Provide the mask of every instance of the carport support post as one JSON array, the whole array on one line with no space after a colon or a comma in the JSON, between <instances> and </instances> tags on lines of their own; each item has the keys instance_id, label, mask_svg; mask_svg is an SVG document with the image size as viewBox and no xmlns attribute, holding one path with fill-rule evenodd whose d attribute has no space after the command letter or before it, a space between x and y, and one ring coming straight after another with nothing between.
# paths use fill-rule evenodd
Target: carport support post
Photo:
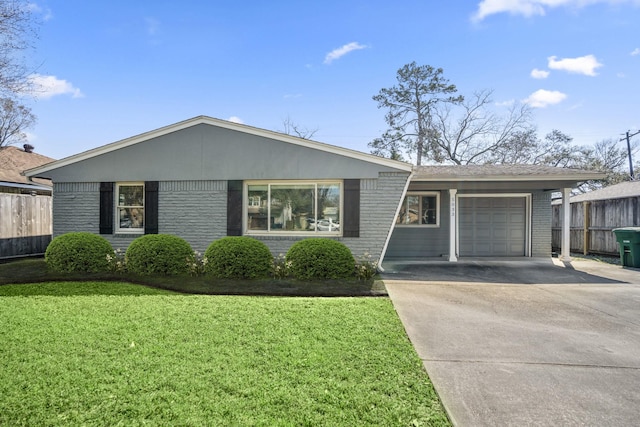
<instances>
[{"instance_id":1,"label":"carport support post","mask_svg":"<svg viewBox=\"0 0 640 427\"><path fill-rule=\"evenodd\" d=\"M564 262L571 262L570 251L570 236L571 206L570 204L571 188L563 188L562 193L562 209L563 213L562 230L561 249L561 253L560 260Z\"/></svg>"},{"instance_id":2,"label":"carport support post","mask_svg":"<svg viewBox=\"0 0 640 427\"><path fill-rule=\"evenodd\" d=\"M456 231L457 227L456 214L456 199L457 189L449 189L449 194L450 200L449 207L450 205L449 237L449 262L457 262L456 249Z\"/></svg>"}]
</instances>

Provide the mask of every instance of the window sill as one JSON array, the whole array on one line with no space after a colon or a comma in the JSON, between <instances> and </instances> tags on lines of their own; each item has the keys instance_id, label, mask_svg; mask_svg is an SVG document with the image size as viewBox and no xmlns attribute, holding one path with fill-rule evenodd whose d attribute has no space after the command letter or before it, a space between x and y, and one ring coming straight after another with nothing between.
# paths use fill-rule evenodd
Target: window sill
<instances>
[{"instance_id":1,"label":"window sill","mask_svg":"<svg viewBox=\"0 0 640 427\"><path fill-rule=\"evenodd\" d=\"M138 237L144 235L144 230L140 231L117 231L112 235L115 237Z\"/></svg>"},{"instance_id":2,"label":"window sill","mask_svg":"<svg viewBox=\"0 0 640 427\"><path fill-rule=\"evenodd\" d=\"M316 233L294 232L271 232L259 233L247 231L243 235L250 237L255 237L268 238L272 237L277 238L294 238L301 237L299 238L320 237L342 237L342 233L327 232L325 233Z\"/></svg>"}]
</instances>

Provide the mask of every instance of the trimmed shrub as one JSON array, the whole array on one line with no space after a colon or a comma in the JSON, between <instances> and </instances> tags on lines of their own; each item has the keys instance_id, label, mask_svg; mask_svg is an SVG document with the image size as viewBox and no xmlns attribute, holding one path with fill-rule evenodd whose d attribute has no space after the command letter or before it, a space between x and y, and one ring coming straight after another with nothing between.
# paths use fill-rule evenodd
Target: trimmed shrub
<instances>
[{"instance_id":1,"label":"trimmed shrub","mask_svg":"<svg viewBox=\"0 0 640 427\"><path fill-rule=\"evenodd\" d=\"M178 275L188 273L192 265L195 261L195 255L189 243L177 236L166 234L148 234L135 239L129 246L126 252L126 267L128 272L141 275Z\"/></svg>"},{"instance_id":2,"label":"trimmed shrub","mask_svg":"<svg viewBox=\"0 0 640 427\"><path fill-rule=\"evenodd\" d=\"M114 253L111 244L102 236L87 232L71 232L55 237L48 246L45 253L45 260L48 267L53 271L66 273L75 272L91 273L100 272L107 272L110 268L108 257Z\"/></svg>"},{"instance_id":3,"label":"trimmed shrub","mask_svg":"<svg viewBox=\"0 0 640 427\"><path fill-rule=\"evenodd\" d=\"M268 247L262 242L252 238L243 236L228 236L220 239L211 243L205 252L206 263L205 271L217 278L250 279L268 277L272 272L272 267L273 257Z\"/></svg>"},{"instance_id":4,"label":"trimmed shrub","mask_svg":"<svg viewBox=\"0 0 640 427\"><path fill-rule=\"evenodd\" d=\"M291 246L286 256L286 260L290 262L290 271L293 276L299 279L305 280L316 279L338 279L354 277L355 262L354 258L350 250L342 243L334 240L323 238L309 238L297 242Z\"/></svg>"}]
</instances>

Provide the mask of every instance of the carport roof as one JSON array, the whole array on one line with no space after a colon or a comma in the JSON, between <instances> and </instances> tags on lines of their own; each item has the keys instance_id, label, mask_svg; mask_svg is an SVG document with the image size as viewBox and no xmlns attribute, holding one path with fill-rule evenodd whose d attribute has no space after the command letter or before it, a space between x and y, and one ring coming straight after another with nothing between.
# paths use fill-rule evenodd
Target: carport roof
<instances>
[{"instance_id":1,"label":"carport roof","mask_svg":"<svg viewBox=\"0 0 640 427\"><path fill-rule=\"evenodd\" d=\"M604 174L597 172L575 169L536 165L427 165L414 167L413 181L560 181L577 182L603 178Z\"/></svg>"}]
</instances>

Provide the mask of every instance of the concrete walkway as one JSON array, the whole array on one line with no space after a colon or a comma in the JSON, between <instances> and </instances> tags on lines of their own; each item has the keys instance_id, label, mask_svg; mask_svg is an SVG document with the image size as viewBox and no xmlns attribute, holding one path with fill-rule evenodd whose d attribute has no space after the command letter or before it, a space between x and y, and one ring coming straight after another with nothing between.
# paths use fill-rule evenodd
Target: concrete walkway
<instances>
[{"instance_id":1,"label":"concrete walkway","mask_svg":"<svg viewBox=\"0 0 640 427\"><path fill-rule=\"evenodd\" d=\"M454 424L460 426L634 426L640 424L640 271L591 261L577 260L566 266L556 261L533 262L535 268L507 263L471 261L454 266L447 281L446 266L416 266L393 274L388 267L383 279L402 322Z\"/></svg>"}]
</instances>

